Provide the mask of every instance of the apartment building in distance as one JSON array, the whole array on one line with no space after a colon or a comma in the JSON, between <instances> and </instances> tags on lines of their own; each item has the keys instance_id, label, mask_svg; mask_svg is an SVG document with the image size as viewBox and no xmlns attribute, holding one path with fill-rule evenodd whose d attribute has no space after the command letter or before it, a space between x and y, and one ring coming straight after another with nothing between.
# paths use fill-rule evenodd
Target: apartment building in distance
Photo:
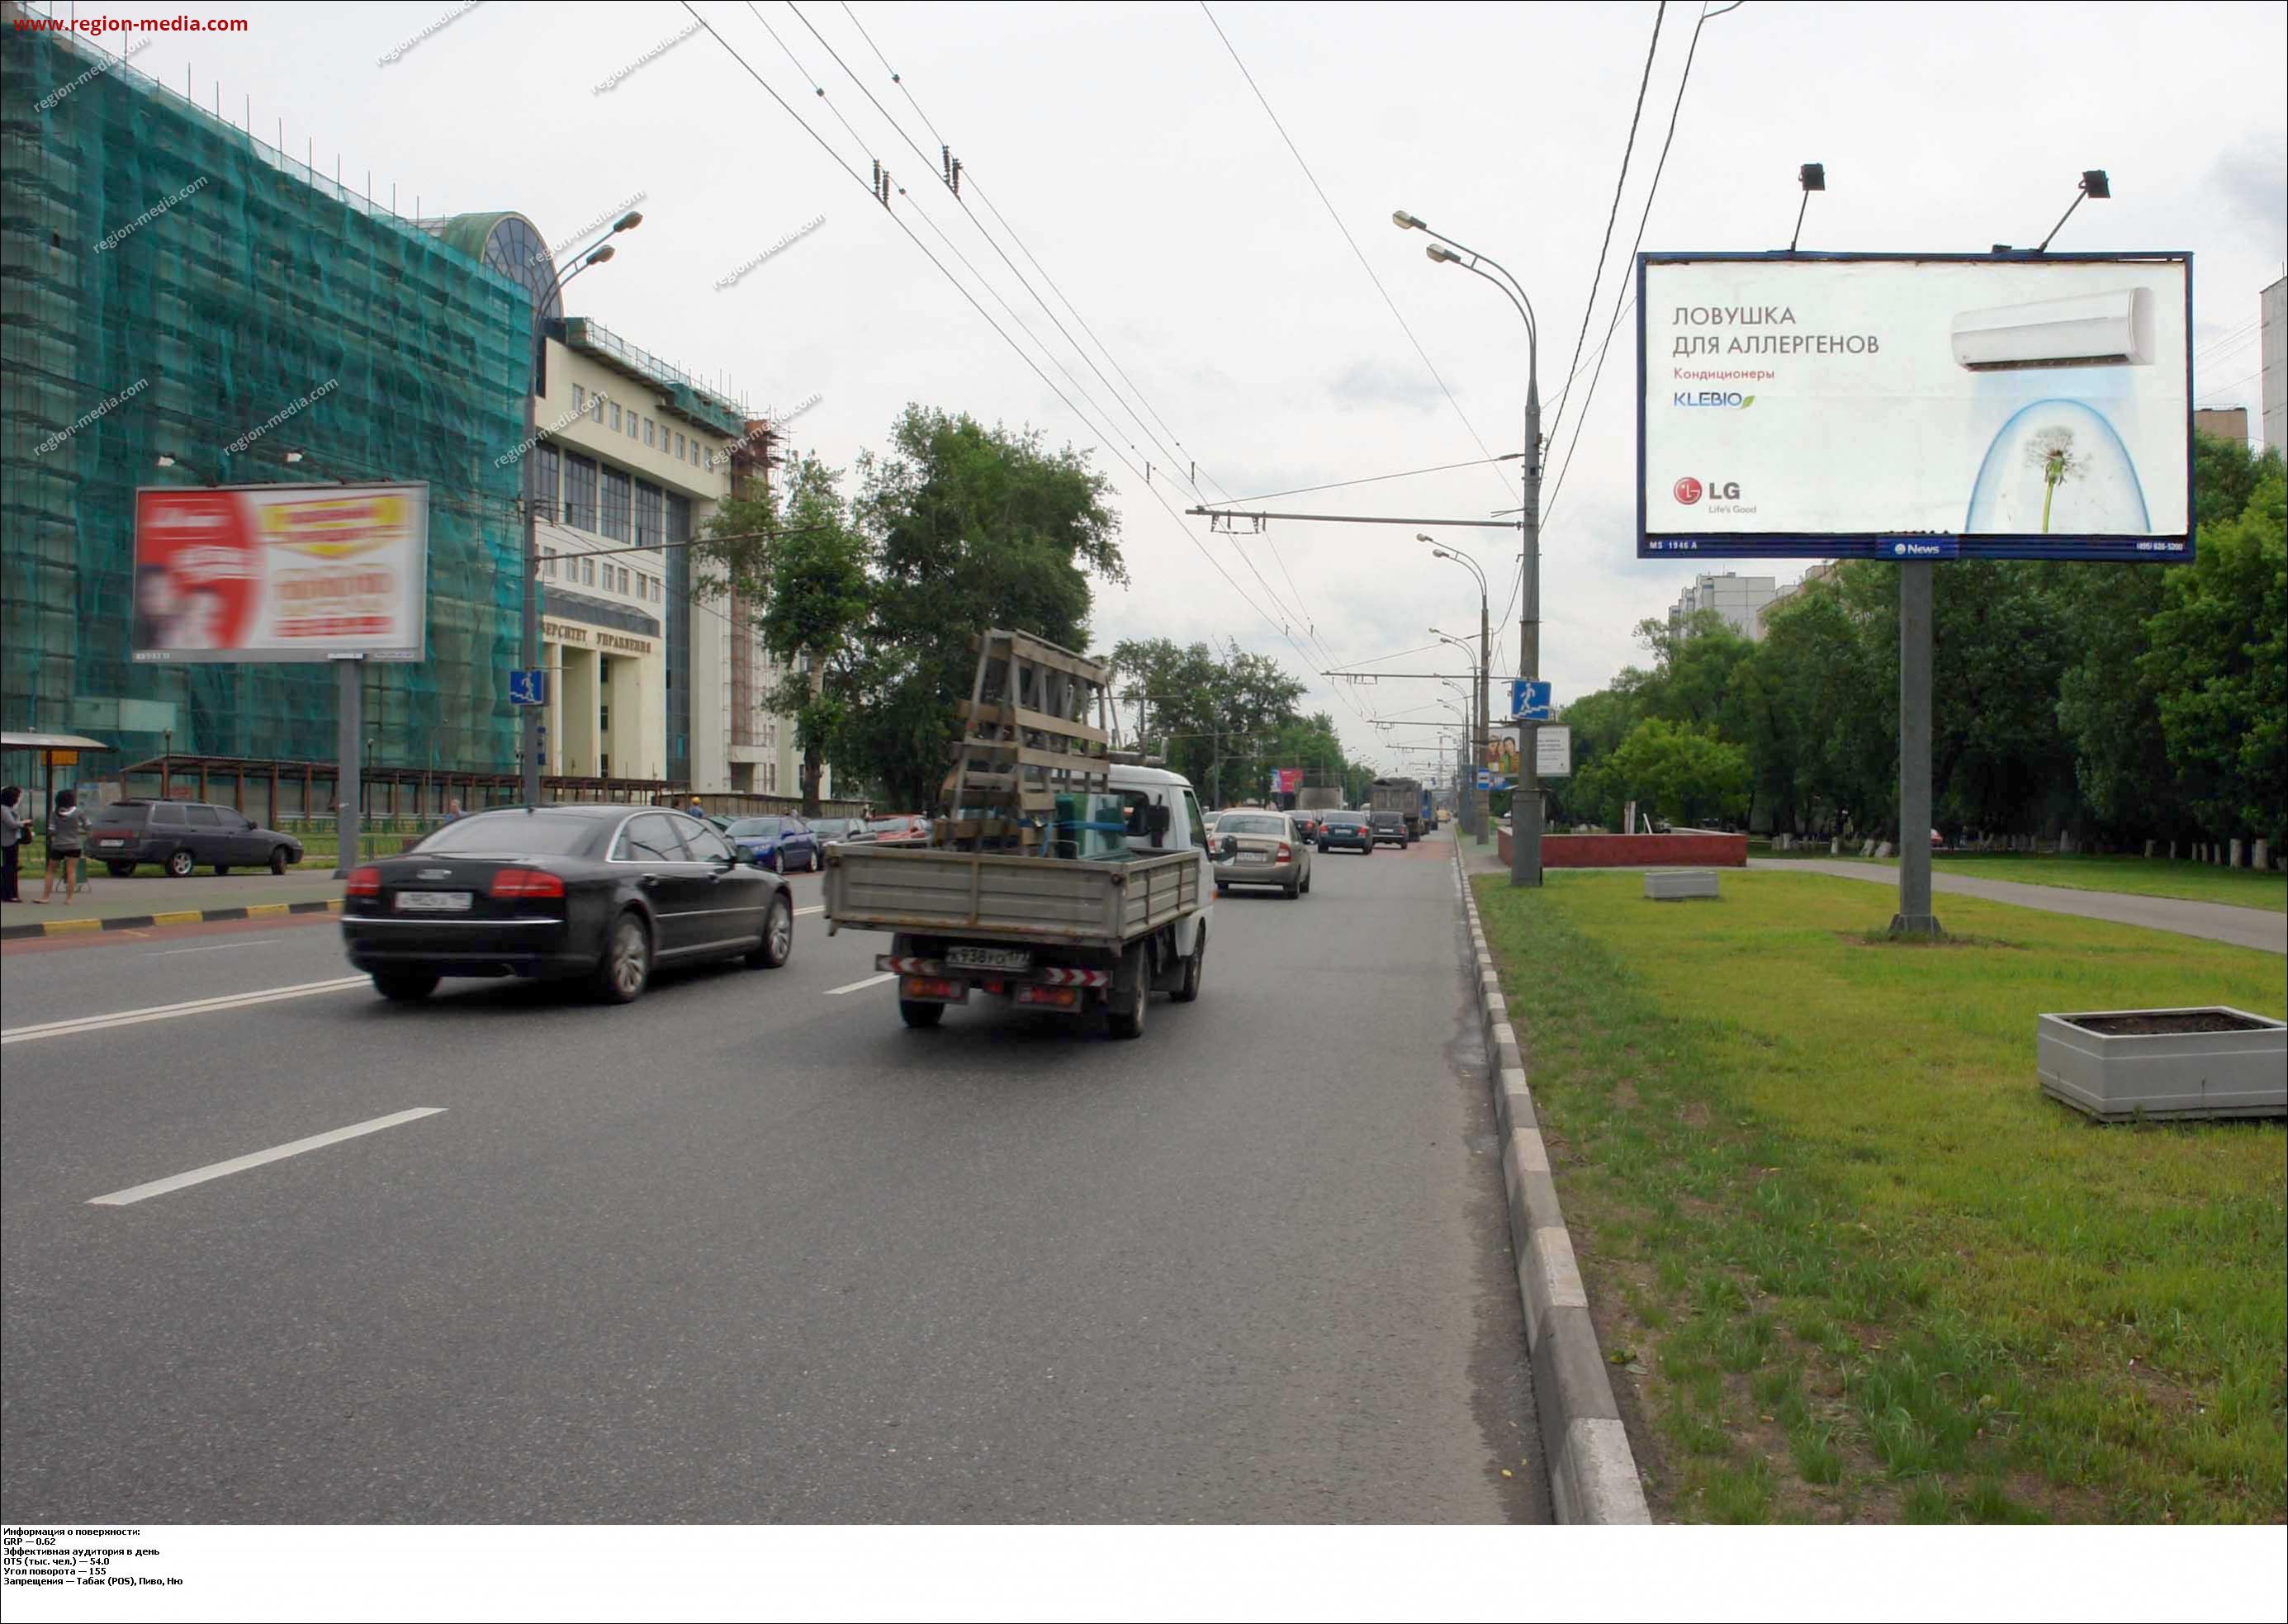
<instances>
[{"instance_id":1,"label":"apartment building in distance","mask_svg":"<svg viewBox=\"0 0 2288 1624\"><path fill-rule=\"evenodd\" d=\"M1777 595L1777 583L1774 577L1744 577L1731 572L1700 574L1671 608L1669 617L1671 627L1680 627L1691 614L1703 610L1714 610L1737 634L1755 640L1762 636L1757 613Z\"/></svg>"}]
</instances>

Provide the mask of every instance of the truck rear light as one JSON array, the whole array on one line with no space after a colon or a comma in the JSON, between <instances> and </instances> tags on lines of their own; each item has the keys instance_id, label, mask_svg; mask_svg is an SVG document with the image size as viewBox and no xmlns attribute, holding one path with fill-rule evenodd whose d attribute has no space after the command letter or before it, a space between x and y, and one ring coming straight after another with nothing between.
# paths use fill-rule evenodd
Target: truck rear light
<instances>
[{"instance_id":1,"label":"truck rear light","mask_svg":"<svg viewBox=\"0 0 2288 1624\"><path fill-rule=\"evenodd\" d=\"M960 1003L970 995L967 983L949 980L941 976L909 976L898 984L898 997L926 999L933 1003Z\"/></svg>"},{"instance_id":2,"label":"truck rear light","mask_svg":"<svg viewBox=\"0 0 2288 1624\"><path fill-rule=\"evenodd\" d=\"M377 898L381 889L381 875L378 867L368 866L356 868L348 875L346 883L346 895L351 897Z\"/></svg>"},{"instance_id":3,"label":"truck rear light","mask_svg":"<svg viewBox=\"0 0 2288 1624\"><path fill-rule=\"evenodd\" d=\"M1015 1004L1069 1010L1078 1007L1082 994L1076 988L1027 984L1018 987L1013 1001Z\"/></svg>"},{"instance_id":4,"label":"truck rear light","mask_svg":"<svg viewBox=\"0 0 2288 1624\"><path fill-rule=\"evenodd\" d=\"M548 872L518 867L509 867L497 870L489 884L489 895L497 898L563 898L566 887L560 877Z\"/></svg>"}]
</instances>

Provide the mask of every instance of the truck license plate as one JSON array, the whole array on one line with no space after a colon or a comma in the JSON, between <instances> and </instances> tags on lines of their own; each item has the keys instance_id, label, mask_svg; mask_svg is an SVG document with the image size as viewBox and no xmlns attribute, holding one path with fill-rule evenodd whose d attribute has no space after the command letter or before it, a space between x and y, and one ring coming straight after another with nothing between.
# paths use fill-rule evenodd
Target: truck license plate
<instances>
[{"instance_id":1,"label":"truck license plate","mask_svg":"<svg viewBox=\"0 0 2288 1624\"><path fill-rule=\"evenodd\" d=\"M465 891L401 891L395 897L395 906L398 910L412 912L465 912L471 909L473 893Z\"/></svg>"},{"instance_id":2,"label":"truck license plate","mask_svg":"<svg viewBox=\"0 0 2288 1624\"><path fill-rule=\"evenodd\" d=\"M968 946L956 946L948 949L944 960L949 966L1021 972L1030 970L1032 963L1032 954L1024 950Z\"/></svg>"}]
</instances>

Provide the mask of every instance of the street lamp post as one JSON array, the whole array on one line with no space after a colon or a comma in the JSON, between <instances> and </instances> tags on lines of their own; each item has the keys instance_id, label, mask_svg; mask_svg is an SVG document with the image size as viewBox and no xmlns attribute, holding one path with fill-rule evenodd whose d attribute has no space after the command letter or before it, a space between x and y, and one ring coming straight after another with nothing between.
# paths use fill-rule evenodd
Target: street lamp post
<instances>
[{"instance_id":1,"label":"street lamp post","mask_svg":"<svg viewBox=\"0 0 2288 1624\"><path fill-rule=\"evenodd\" d=\"M1474 774L1473 771L1457 788L1457 814L1466 832L1476 826L1473 822L1483 810L1474 794ZM1467 701L1465 725L1473 740L1480 733L1480 706L1476 696L1458 684L1448 680L1445 684ZM1461 650L1466 661L1475 661L1474 653L1466 640L1450 636L1434 626L1426 630L1440 641ZM1474 686L1482 688L1482 682L1474 682Z\"/></svg>"},{"instance_id":2,"label":"street lamp post","mask_svg":"<svg viewBox=\"0 0 2288 1624\"><path fill-rule=\"evenodd\" d=\"M1481 587L1481 626L1477 655L1476 709L1477 725L1476 748L1478 765L1490 765L1490 612L1487 579L1482 567L1469 556L1440 545L1432 537L1418 533L1418 539L1432 546L1434 557L1457 562L1470 569ZM1482 846L1490 839L1490 790L1477 799L1476 842Z\"/></svg>"},{"instance_id":3,"label":"street lamp post","mask_svg":"<svg viewBox=\"0 0 2288 1624\"><path fill-rule=\"evenodd\" d=\"M541 665L541 630L537 525L538 494L535 486L538 394L544 380L546 330L541 316L544 300L535 298L530 374L525 398L522 471L522 546L523 571L520 654L523 669L536 671ZM540 804L540 728L545 705L526 705L520 731L522 796L528 807ZM575 257L579 262L569 274L555 279L554 292L560 297L563 288L585 269L611 258L616 251L608 238L641 225L642 213L632 210L614 223L604 240Z\"/></svg>"},{"instance_id":4,"label":"street lamp post","mask_svg":"<svg viewBox=\"0 0 2288 1624\"><path fill-rule=\"evenodd\" d=\"M1458 265L1501 289L1521 316L1529 339L1529 376L1526 402L1521 513L1523 603L1520 625L1521 654L1519 676L1528 681L1539 679L1539 539L1542 463L1537 368L1537 323L1521 284L1501 265L1428 227L1421 219L1402 210L1393 212L1393 222L1402 230L1419 229L1435 240L1425 251L1434 262ZM1521 718L1519 772L1513 799L1511 881L1513 886L1538 886L1542 882L1543 817L1536 769L1537 723Z\"/></svg>"}]
</instances>

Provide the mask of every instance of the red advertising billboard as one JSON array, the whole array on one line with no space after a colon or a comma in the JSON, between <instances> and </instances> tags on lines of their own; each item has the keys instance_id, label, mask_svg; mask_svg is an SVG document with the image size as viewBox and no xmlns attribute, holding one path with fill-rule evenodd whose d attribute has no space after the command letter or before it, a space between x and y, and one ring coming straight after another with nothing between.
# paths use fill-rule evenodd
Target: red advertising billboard
<instances>
[{"instance_id":1,"label":"red advertising billboard","mask_svg":"<svg viewBox=\"0 0 2288 1624\"><path fill-rule=\"evenodd\" d=\"M318 661L352 654L381 660L420 660L425 644L427 486L418 483L363 486L291 485L138 490L136 516L133 655L137 661Z\"/></svg>"}]
</instances>

